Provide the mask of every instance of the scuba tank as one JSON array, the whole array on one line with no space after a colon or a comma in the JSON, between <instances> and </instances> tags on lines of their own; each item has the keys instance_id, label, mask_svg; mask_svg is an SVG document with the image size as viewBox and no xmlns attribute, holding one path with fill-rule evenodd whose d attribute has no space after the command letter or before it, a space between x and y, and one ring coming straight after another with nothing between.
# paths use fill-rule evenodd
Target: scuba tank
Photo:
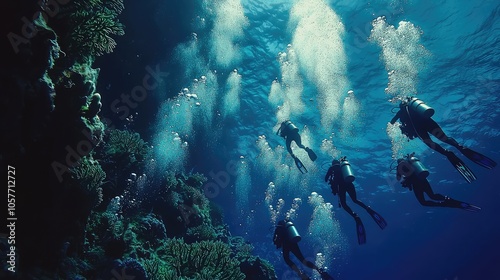
<instances>
[{"instance_id":1,"label":"scuba tank","mask_svg":"<svg viewBox=\"0 0 500 280\"><path fill-rule=\"evenodd\" d=\"M287 121L282 122L280 126L280 127L276 133L278 135L282 137L285 137L289 132L298 131L300 130L289 120L285 120Z\"/></svg>"},{"instance_id":2,"label":"scuba tank","mask_svg":"<svg viewBox=\"0 0 500 280\"><path fill-rule=\"evenodd\" d=\"M426 104L421 100L417 98L413 97L409 98L408 105L411 109L419 115L423 117L429 118L432 117L435 112L435 110Z\"/></svg>"},{"instance_id":3,"label":"scuba tank","mask_svg":"<svg viewBox=\"0 0 500 280\"><path fill-rule=\"evenodd\" d=\"M290 221L289 221L285 223L284 227L286 239L287 240L291 242L297 243L298 242L301 240L301 237L293 223Z\"/></svg>"},{"instance_id":4,"label":"scuba tank","mask_svg":"<svg viewBox=\"0 0 500 280\"><path fill-rule=\"evenodd\" d=\"M291 132L293 131L297 131L299 130L290 120L286 120L284 124L285 124L285 133Z\"/></svg>"},{"instance_id":5,"label":"scuba tank","mask_svg":"<svg viewBox=\"0 0 500 280\"><path fill-rule=\"evenodd\" d=\"M343 177L345 182L352 183L355 179L355 177L349 162L348 161L345 156L340 160L340 166L342 174Z\"/></svg>"},{"instance_id":6,"label":"scuba tank","mask_svg":"<svg viewBox=\"0 0 500 280\"><path fill-rule=\"evenodd\" d=\"M428 178L429 172L425 167L420 161L419 159L412 154L410 155L408 155L408 161L411 165L413 169L414 174L418 177L422 179Z\"/></svg>"}]
</instances>

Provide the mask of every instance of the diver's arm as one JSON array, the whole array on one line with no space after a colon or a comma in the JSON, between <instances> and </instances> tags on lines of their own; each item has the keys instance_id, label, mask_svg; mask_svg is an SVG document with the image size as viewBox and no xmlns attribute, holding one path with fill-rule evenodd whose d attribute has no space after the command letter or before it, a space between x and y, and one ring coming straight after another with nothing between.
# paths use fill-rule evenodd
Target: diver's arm
<instances>
[{"instance_id":1,"label":"diver's arm","mask_svg":"<svg viewBox=\"0 0 500 280\"><path fill-rule=\"evenodd\" d=\"M399 169L398 167L396 170L397 173L396 174L397 181L400 181L401 180L401 176L402 176L400 172L399 173ZM397 166L399 167L399 165Z\"/></svg>"},{"instance_id":2,"label":"diver's arm","mask_svg":"<svg viewBox=\"0 0 500 280\"><path fill-rule=\"evenodd\" d=\"M396 114L391 120L390 123L393 124L400 118L401 110L399 110Z\"/></svg>"},{"instance_id":3,"label":"diver's arm","mask_svg":"<svg viewBox=\"0 0 500 280\"><path fill-rule=\"evenodd\" d=\"M333 172L333 167L330 167L325 176L324 181L327 182L328 182Z\"/></svg>"}]
</instances>

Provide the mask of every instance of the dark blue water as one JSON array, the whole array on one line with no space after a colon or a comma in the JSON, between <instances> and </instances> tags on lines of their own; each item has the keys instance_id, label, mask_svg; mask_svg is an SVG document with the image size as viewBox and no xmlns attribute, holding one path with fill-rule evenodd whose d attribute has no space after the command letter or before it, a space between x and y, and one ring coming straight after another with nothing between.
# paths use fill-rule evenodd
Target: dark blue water
<instances>
[{"instance_id":1,"label":"dark blue water","mask_svg":"<svg viewBox=\"0 0 500 280\"><path fill-rule=\"evenodd\" d=\"M109 86L127 92L146 74L144 66L158 67L170 76L132 112L137 112L135 122L126 124L143 133L155 147L155 156L160 168L202 172L219 188L208 196L224 208L227 222L234 235L242 235L255 246L255 253L269 260L275 267L279 279L296 279L272 243L270 228L275 224L268 205L276 209L280 197L286 203L276 217L283 220L287 211L295 207L292 217L303 238L300 245L305 256L314 262L319 252L326 256L325 266L339 279L500 279L500 226L498 219L500 193L497 170L487 170L460 156L479 178L469 185L444 157L428 148L417 139L409 142L395 134L387 134L388 124L398 103L389 100L415 94L437 111L433 117L447 133L459 142L499 161L499 129L500 50L497 45L500 37L499 1L320 1L188 1L183 4L159 4L149 0L143 5L129 5L123 19L128 32L113 55L108 58L123 66L112 71L129 72L130 80L118 81L104 68L100 78L112 81ZM394 181L395 173L389 169L394 158L415 151L430 171L429 180L435 192L478 205L483 209L476 214L456 209L422 207L412 194ZM354 220L341 208L323 179L331 158L347 155L355 171L358 198L383 215L389 225L382 231L362 208L347 200L364 222L367 234L367 244L357 245ZM291 118L300 129L304 143L318 153L318 160L311 162L304 151L294 149L310 172L301 175L283 147L285 141L275 134L279 122ZM310 200L311 192L323 197ZM268 187L271 181L276 185L274 190ZM294 199L302 202L292 208Z\"/></svg>"}]
</instances>

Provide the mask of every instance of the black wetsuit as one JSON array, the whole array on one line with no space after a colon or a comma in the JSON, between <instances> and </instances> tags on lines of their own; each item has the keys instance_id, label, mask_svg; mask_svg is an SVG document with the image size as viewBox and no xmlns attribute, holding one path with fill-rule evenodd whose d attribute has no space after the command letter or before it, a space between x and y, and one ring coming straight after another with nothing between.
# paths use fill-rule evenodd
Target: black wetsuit
<instances>
[{"instance_id":1,"label":"black wetsuit","mask_svg":"<svg viewBox=\"0 0 500 280\"><path fill-rule=\"evenodd\" d=\"M348 193L351 198L353 202L359 205L368 211L370 208L362 202L358 200L355 188L353 183L346 182L342 176L341 169L340 165L332 165L325 176L325 182L329 182L334 195L338 194L341 206L343 207L345 211L355 218L359 216L347 205L346 200L346 193Z\"/></svg>"},{"instance_id":2,"label":"black wetsuit","mask_svg":"<svg viewBox=\"0 0 500 280\"><path fill-rule=\"evenodd\" d=\"M294 156L294 155L291 148L291 142L294 141L297 145L299 147L303 149L307 149L306 148L302 143L300 134L298 133L299 129L290 121L288 120L283 122L282 121L279 132L281 137L284 137L286 140L286 148L290 155Z\"/></svg>"},{"instance_id":3,"label":"black wetsuit","mask_svg":"<svg viewBox=\"0 0 500 280\"><path fill-rule=\"evenodd\" d=\"M455 208L462 208L460 202L440 194L434 193L427 179L419 177L407 167L411 165L408 161L404 160L399 162L397 169L397 177L398 181L403 177L402 185L413 191L419 203L424 206L448 207ZM425 200L424 193L428 195L429 198L436 201Z\"/></svg>"},{"instance_id":4,"label":"black wetsuit","mask_svg":"<svg viewBox=\"0 0 500 280\"><path fill-rule=\"evenodd\" d=\"M450 152L431 140L429 133L441 141L451 145L459 149L463 148L455 139L448 137L439 125L439 124L429 117L423 117L409 108L408 105L404 105L396 114L390 122L392 125L399 119L402 125L401 127L402 133L406 135L411 139L419 137L426 145L447 157Z\"/></svg>"},{"instance_id":5,"label":"black wetsuit","mask_svg":"<svg viewBox=\"0 0 500 280\"><path fill-rule=\"evenodd\" d=\"M297 242L294 242L287 240L284 230L284 224L280 221L275 229L273 241L277 248L282 248L283 256L286 264L294 271L304 280L307 279L311 279L307 275L302 272L299 268L290 258L290 252L294 254L299 261L309 268L317 270L320 274L325 273L320 269L313 263L305 259L299 247Z\"/></svg>"}]
</instances>

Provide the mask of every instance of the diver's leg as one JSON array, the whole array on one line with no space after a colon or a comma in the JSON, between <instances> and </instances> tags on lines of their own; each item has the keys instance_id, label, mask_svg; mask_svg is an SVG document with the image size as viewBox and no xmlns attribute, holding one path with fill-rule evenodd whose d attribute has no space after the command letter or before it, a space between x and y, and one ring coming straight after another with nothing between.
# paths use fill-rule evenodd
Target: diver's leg
<instances>
[{"instance_id":1,"label":"diver's leg","mask_svg":"<svg viewBox=\"0 0 500 280\"><path fill-rule=\"evenodd\" d=\"M432 201L425 200L424 196L424 192L427 192L430 187L430 186L426 180L425 181L425 182L422 181L417 183L417 182L413 184L413 189L415 196L420 204L424 206L443 206L440 203Z\"/></svg>"},{"instance_id":2,"label":"diver's leg","mask_svg":"<svg viewBox=\"0 0 500 280\"><path fill-rule=\"evenodd\" d=\"M357 199L357 194L354 186L353 183L347 183L346 186L346 190L349 195L350 196L352 201L367 210L370 208L362 202Z\"/></svg>"},{"instance_id":3,"label":"diver's leg","mask_svg":"<svg viewBox=\"0 0 500 280\"><path fill-rule=\"evenodd\" d=\"M444 203L447 199L446 197L440 194L435 194L427 180L425 180L419 184L417 188L414 187L414 193L421 205L425 206L444 207L451 207L450 204ZM437 201L428 201L424 199L424 193L426 193L430 198L434 200L439 200Z\"/></svg>"},{"instance_id":4,"label":"diver's leg","mask_svg":"<svg viewBox=\"0 0 500 280\"><path fill-rule=\"evenodd\" d=\"M424 131L420 132L419 133L421 139L427 146L443 155L447 156L450 151L449 151L445 149L441 146L432 140L427 132L422 132Z\"/></svg>"},{"instance_id":5,"label":"diver's leg","mask_svg":"<svg viewBox=\"0 0 500 280\"><path fill-rule=\"evenodd\" d=\"M292 138L287 136L286 139L286 146L287 150L292 157L295 157L291 148L291 143L293 139Z\"/></svg>"},{"instance_id":6,"label":"diver's leg","mask_svg":"<svg viewBox=\"0 0 500 280\"><path fill-rule=\"evenodd\" d=\"M298 244L295 245L297 246L292 249L292 253L296 256L299 261L308 267L312 269L315 269L319 271L319 268L313 263L307 260L303 255L299 247L298 248Z\"/></svg>"},{"instance_id":7,"label":"diver's leg","mask_svg":"<svg viewBox=\"0 0 500 280\"><path fill-rule=\"evenodd\" d=\"M296 131L293 135L292 139L297 145L299 147L303 149L305 149L305 147L302 143L301 141L301 137L299 133L297 132Z\"/></svg>"},{"instance_id":8,"label":"diver's leg","mask_svg":"<svg viewBox=\"0 0 500 280\"><path fill-rule=\"evenodd\" d=\"M436 124L434 128L431 132L435 137L444 142L455 147L465 156L472 161L479 165L488 169L491 169L498 164L492 159L484 155L469 148L465 147L458 143L454 138L448 137L440 127Z\"/></svg>"},{"instance_id":9,"label":"diver's leg","mask_svg":"<svg viewBox=\"0 0 500 280\"><path fill-rule=\"evenodd\" d=\"M432 149L447 157L447 158L457 171L463 176L466 181L470 183L476 179L476 177L470 168L451 151L445 149L438 144L432 141L428 133L427 132L423 133L419 133L423 142ZM461 149L461 152L464 153L464 149ZM482 166L487 166L488 164ZM487 162L487 160L484 161Z\"/></svg>"},{"instance_id":10,"label":"diver's leg","mask_svg":"<svg viewBox=\"0 0 500 280\"><path fill-rule=\"evenodd\" d=\"M423 189L423 192L428 195L430 199L439 201L443 201L447 198L446 197L440 194L434 193L430 185L426 179L425 181L422 185Z\"/></svg>"},{"instance_id":11,"label":"diver's leg","mask_svg":"<svg viewBox=\"0 0 500 280\"><path fill-rule=\"evenodd\" d=\"M342 185L340 185L339 188L339 197L340 203L343 209L350 215L355 218L359 216L358 215L352 211L352 209L347 205L346 200L346 187Z\"/></svg>"},{"instance_id":12,"label":"diver's leg","mask_svg":"<svg viewBox=\"0 0 500 280\"><path fill-rule=\"evenodd\" d=\"M414 187L414 193L419 203L424 206L442 206L441 203L436 202L432 201L425 200L424 195L425 194L421 191L416 191Z\"/></svg>"},{"instance_id":13,"label":"diver's leg","mask_svg":"<svg viewBox=\"0 0 500 280\"><path fill-rule=\"evenodd\" d=\"M358 244L365 244L366 242L366 235L365 231L364 226L359 216L354 212L352 210L346 203L346 194L347 190L345 185L340 185L339 190L339 196L340 202L345 211L349 213L355 220L356 224L356 229L358 241Z\"/></svg>"},{"instance_id":14,"label":"diver's leg","mask_svg":"<svg viewBox=\"0 0 500 280\"><path fill-rule=\"evenodd\" d=\"M426 124L427 124L428 130L432 135L441 141L453 146L458 149L461 149L462 147L456 140L446 135L446 134L439 125L433 119L429 119Z\"/></svg>"},{"instance_id":15,"label":"diver's leg","mask_svg":"<svg viewBox=\"0 0 500 280\"><path fill-rule=\"evenodd\" d=\"M353 183L348 183L346 189L353 202L359 205L365 209L379 226L382 230L383 229L387 226L387 223L383 217L364 203L357 199L357 195Z\"/></svg>"},{"instance_id":16,"label":"diver's leg","mask_svg":"<svg viewBox=\"0 0 500 280\"><path fill-rule=\"evenodd\" d=\"M284 247L283 252L283 254L285 262L290 268L298 274L301 279L309 279L309 277L303 273L293 261L292 262L289 255L290 249L285 249ZM292 246L291 251L295 254L294 250L293 249L293 245L298 246L295 242Z\"/></svg>"}]
</instances>

